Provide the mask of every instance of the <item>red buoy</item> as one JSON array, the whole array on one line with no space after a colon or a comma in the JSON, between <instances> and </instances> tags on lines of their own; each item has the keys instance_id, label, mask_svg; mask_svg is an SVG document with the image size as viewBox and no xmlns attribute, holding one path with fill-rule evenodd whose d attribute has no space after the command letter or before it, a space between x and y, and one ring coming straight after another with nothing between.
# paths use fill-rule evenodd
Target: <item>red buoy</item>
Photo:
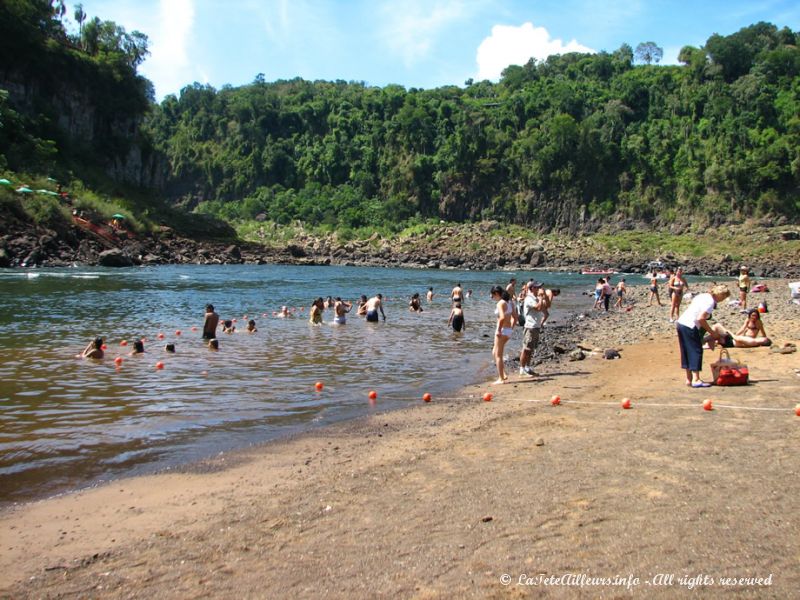
<instances>
[{"instance_id":1,"label":"red buoy","mask_svg":"<svg viewBox=\"0 0 800 600\"><path fill-rule=\"evenodd\" d=\"M630 409L631 407L631 402L629 398L624 398L621 403L621 407L624 409Z\"/></svg>"},{"instance_id":2,"label":"red buoy","mask_svg":"<svg viewBox=\"0 0 800 600\"><path fill-rule=\"evenodd\" d=\"M703 402L703 406L704 410L708 411L712 411L713 409L713 404L711 399L707 399Z\"/></svg>"},{"instance_id":3,"label":"red buoy","mask_svg":"<svg viewBox=\"0 0 800 600\"><path fill-rule=\"evenodd\" d=\"M121 356L117 356L114 360L115 364L118 366L119 366L123 363L123 359Z\"/></svg>"},{"instance_id":4,"label":"red buoy","mask_svg":"<svg viewBox=\"0 0 800 600\"><path fill-rule=\"evenodd\" d=\"M559 395L553 395L550 401L553 406L555 406L560 405L561 401L561 399Z\"/></svg>"},{"instance_id":5,"label":"red buoy","mask_svg":"<svg viewBox=\"0 0 800 600\"><path fill-rule=\"evenodd\" d=\"M484 394L483 399L486 402L491 402L493 397L491 393L488 392Z\"/></svg>"},{"instance_id":6,"label":"red buoy","mask_svg":"<svg viewBox=\"0 0 800 600\"><path fill-rule=\"evenodd\" d=\"M432 398L431 394L429 393L425 393L422 398L424 402L431 402Z\"/></svg>"},{"instance_id":7,"label":"red buoy","mask_svg":"<svg viewBox=\"0 0 800 600\"><path fill-rule=\"evenodd\" d=\"M315 389L319 392L323 390L324 386L324 385L321 381L317 381L315 385Z\"/></svg>"},{"instance_id":8,"label":"red buoy","mask_svg":"<svg viewBox=\"0 0 800 600\"><path fill-rule=\"evenodd\" d=\"M164 368L164 364L162 361L158 361L155 365L156 369L161 370Z\"/></svg>"}]
</instances>

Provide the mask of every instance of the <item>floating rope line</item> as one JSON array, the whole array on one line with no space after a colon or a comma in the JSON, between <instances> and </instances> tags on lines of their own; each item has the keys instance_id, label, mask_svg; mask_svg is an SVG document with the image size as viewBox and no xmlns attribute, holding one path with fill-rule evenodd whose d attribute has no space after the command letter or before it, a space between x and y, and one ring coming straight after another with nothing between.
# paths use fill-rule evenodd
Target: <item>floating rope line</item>
<instances>
[{"instance_id":1,"label":"floating rope line","mask_svg":"<svg viewBox=\"0 0 800 600\"><path fill-rule=\"evenodd\" d=\"M796 410L790 407L785 408L771 407L751 407L721 404L714 403L714 408L721 408L756 411L793 412ZM632 406L641 407L661 407L685 409L693 409L702 408L702 404L698 405L694 404L674 404L638 402L634 404L632 401ZM571 400L560 399L560 404L578 404L612 406L620 407L620 402L591 401ZM551 400L528 399L527 402L536 403L551 403Z\"/></svg>"}]
</instances>

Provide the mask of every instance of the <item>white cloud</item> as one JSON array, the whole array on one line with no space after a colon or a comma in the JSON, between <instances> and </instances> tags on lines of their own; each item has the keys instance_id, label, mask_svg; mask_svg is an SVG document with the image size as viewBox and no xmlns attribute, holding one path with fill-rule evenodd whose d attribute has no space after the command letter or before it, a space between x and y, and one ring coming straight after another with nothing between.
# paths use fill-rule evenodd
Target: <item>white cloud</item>
<instances>
[{"instance_id":1,"label":"white cloud","mask_svg":"<svg viewBox=\"0 0 800 600\"><path fill-rule=\"evenodd\" d=\"M534 27L530 21L518 27L498 25L493 26L491 35L483 40L478 48L476 60L478 67L477 80L497 80L504 69L510 65L524 65L532 57L541 61L551 55L578 52L594 53L595 50L582 45L574 39L565 44L559 39L552 39L548 31L543 27Z\"/></svg>"},{"instance_id":2,"label":"white cloud","mask_svg":"<svg viewBox=\"0 0 800 600\"><path fill-rule=\"evenodd\" d=\"M167 94L176 93L183 87L196 79L199 72L193 65L189 58L189 44L191 40L195 14L194 0L160 0L157 21L158 27L150 37L149 47L151 54L143 64L141 70L143 74L153 81L159 98Z\"/></svg>"},{"instance_id":3,"label":"white cloud","mask_svg":"<svg viewBox=\"0 0 800 600\"><path fill-rule=\"evenodd\" d=\"M438 0L434 1L416 0L399 2L390 0L383 4L381 11L383 22L381 28L381 37L392 53L401 57L405 66L409 68L429 55L441 34L448 26L471 15L480 5L479 3L468 3L463 0Z\"/></svg>"}]
</instances>

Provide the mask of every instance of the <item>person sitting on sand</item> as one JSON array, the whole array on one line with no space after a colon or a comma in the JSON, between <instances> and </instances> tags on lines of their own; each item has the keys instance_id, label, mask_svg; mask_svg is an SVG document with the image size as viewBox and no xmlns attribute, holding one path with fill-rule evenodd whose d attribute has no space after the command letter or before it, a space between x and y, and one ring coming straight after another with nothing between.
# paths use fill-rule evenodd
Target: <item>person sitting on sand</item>
<instances>
[{"instance_id":1,"label":"person sitting on sand","mask_svg":"<svg viewBox=\"0 0 800 600\"><path fill-rule=\"evenodd\" d=\"M133 348L129 355L132 356L139 355L145 353L144 344L142 339L133 341Z\"/></svg>"},{"instance_id":2,"label":"person sitting on sand","mask_svg":"<svg viewBox=\"0 0 800 600\"><path fill-rule=\"evenodd\" d=\"M84 358L98 359L102 359L104 356L104 352L102 348L103 344L103 338L97 337L89 343L80 356Z\"/></svg>"},{"instance_id":3,"label":"person sitting on sand","mask_svg":"<svg viewBox=\"0 0 800 600\"><path fill-rule=\"evenodd\" d=\"M346 316L352 308L352 302L342 300L341 297L336 297L334 305L334 317L333 324L342 325L346 324Z\"/></svg>"},{"instance_id":4,"label":"person sitting on sand","mask_svg":"<svg viewBox=\"0 0 800 600\"><path fill-rule=\"evenodd\" d=\"M215 338L211 338L213 339L208 340L208 346L209 350L214 351L219 351L219 343L217 339Z\"/></svg>"},{"instance_id":5,"label":"person sitting on sand","mask_svg":"<svg viewBox=\"0 0 800 600\"><path fill-rule=\"evenodd\" d=\"M465 331L466 327L463 310L462 307L461 302L455 302L451 311L448 321L448 325L452 327L455 332Z\"/></svg>"},{"instance_id":6,"label":"person sitting on sand","mask_svg":"<svg viewBox=\"0 0 800 600\"><path fill-rule=\"evenodd\" d=\"M370 322L378 322L378 310L382 316L384 322L386 318L382 305L382 294L378 294L366 302L366 320ZM433 292L431 287L429 293Z\"/></svg>"},{"instance_id":7,"label":"person sitting on sand","mask_svg":"<svg viewBox=\"0 0 800 600\"><path fill-rule=\"evenodd\" d=\"M421 306L420 293L414 293L411 298L409 302L409 310L413 312L424 312Z\"/></svg>"},{"instance_id":8,"label":"person sitting on sand","mask_svg":"<svg viewBox=\"0 0 800 600\"><path fill-rule=\"evenodd\" d=\"M222 328L223 333L229 334L233 334L235 331L235 326L232 321L233 320L225 320L223 323L223 330Z\"/></svg>"},{"instance_id":9,"label":"person sitting on sand","mask_svg":"<svg viewBox=\"0 0 800 600\"><path fill-rule=\"evenodd\" d=\"M248 322L246 330L248 334L252 334L258 331L257 329L255 320L251 319Z\"/></svg>"},{"instance_id":10,"label":"person sitting on sand","mask_svg":"<svg viewBox=\"0 0 800 600\"><path fill-rule=\"evenodd\" d=\"M309 322L314 325L319 325L323 323L324 300L319 296L312 304L309 313Z\"/></svg>"},{"instance_id":11,"label":"person sitting on sand","mask_svg":"<svg viewBox=\"0 0 800 600\"><path fill-rule=\"evenodd\" d=\"M718 345L724 348L749 348L765 346L772 346L771 340L765 336L750 336L739 333L735 334L727 330L719 323L712 325L712 330L717 333L718 339L715 339L709 335L704 337L704 347L713 350Z\"/></svg>"},{"instance_id":12,"label":"person sitting on sand","mask_svg":"<svg viewBox=\"0 0 800 600\"><path fill-rule=\"evenodd\" d=\"M219 315L216 313L212 304L207 304L203 328L202 338L208 340L216 337L216 330L219 320Z\"/></svg>"}]
</instances>

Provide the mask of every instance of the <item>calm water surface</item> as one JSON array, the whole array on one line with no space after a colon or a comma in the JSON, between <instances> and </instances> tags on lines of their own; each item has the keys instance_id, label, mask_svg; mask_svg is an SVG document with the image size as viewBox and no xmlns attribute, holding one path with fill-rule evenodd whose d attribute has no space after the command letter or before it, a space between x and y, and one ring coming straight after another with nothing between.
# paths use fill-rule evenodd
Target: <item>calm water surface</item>
<instances>
[{"instance_id":1,"label":"calm water surface","mask_svg":"<svg viewBox=\"0 0 800 600\"><path fill-rule=\"evenodd\" d=\"M507 282L511 273L406 270L382 268L263 266L181 266L127 269L78 268L70 269L0 270L0 324L6 333L0 342L0 502L28 499L114 477L153 471L322 424L419 402L423 391L442 397L468 383L488 380L494 374L491 359L492 309L487 290L494 284ZM346 326L331 325L332 311L325 311L325 325L314 327L307 322L308 307L313 297L332 295L355 301L362 293L370 296L380 292L386 297L386 323L367 323L352 313ZM592 276L537 273L536 278L565 291L558 303L564 311L588 304L579 292L592 287ZM237 333L219 336L222 351L212 354L200 340L205 303L214 304L222 319L237 319ZM457 335L447 327L450 290L458 281L475 293L465 304L467 333ZM95 361L74 358L96 334L106 339L106 359ZM412 292L424 293L432 285L438 297L420 315L409 312L406 305ZM133 339L146 338L144 356L128 356ZM272 317L282 304L294 308L297 318L284 319ZM251 336L243 332L247 317L255 319L259 330ZM379 395L376 405L370 406L366 394L373 388ZM176 343L177 353L169 355L162 348L167 341ZM510 353L519 351L518 332L508 346ZM313 389L316 380L326 383L321 393ZM122 367L115 368L114 357L124 357ZM163 371L155 368L157 360L166 363ZM520 281L531 274L517 272Z\"/></svg>"}]
</instances>

